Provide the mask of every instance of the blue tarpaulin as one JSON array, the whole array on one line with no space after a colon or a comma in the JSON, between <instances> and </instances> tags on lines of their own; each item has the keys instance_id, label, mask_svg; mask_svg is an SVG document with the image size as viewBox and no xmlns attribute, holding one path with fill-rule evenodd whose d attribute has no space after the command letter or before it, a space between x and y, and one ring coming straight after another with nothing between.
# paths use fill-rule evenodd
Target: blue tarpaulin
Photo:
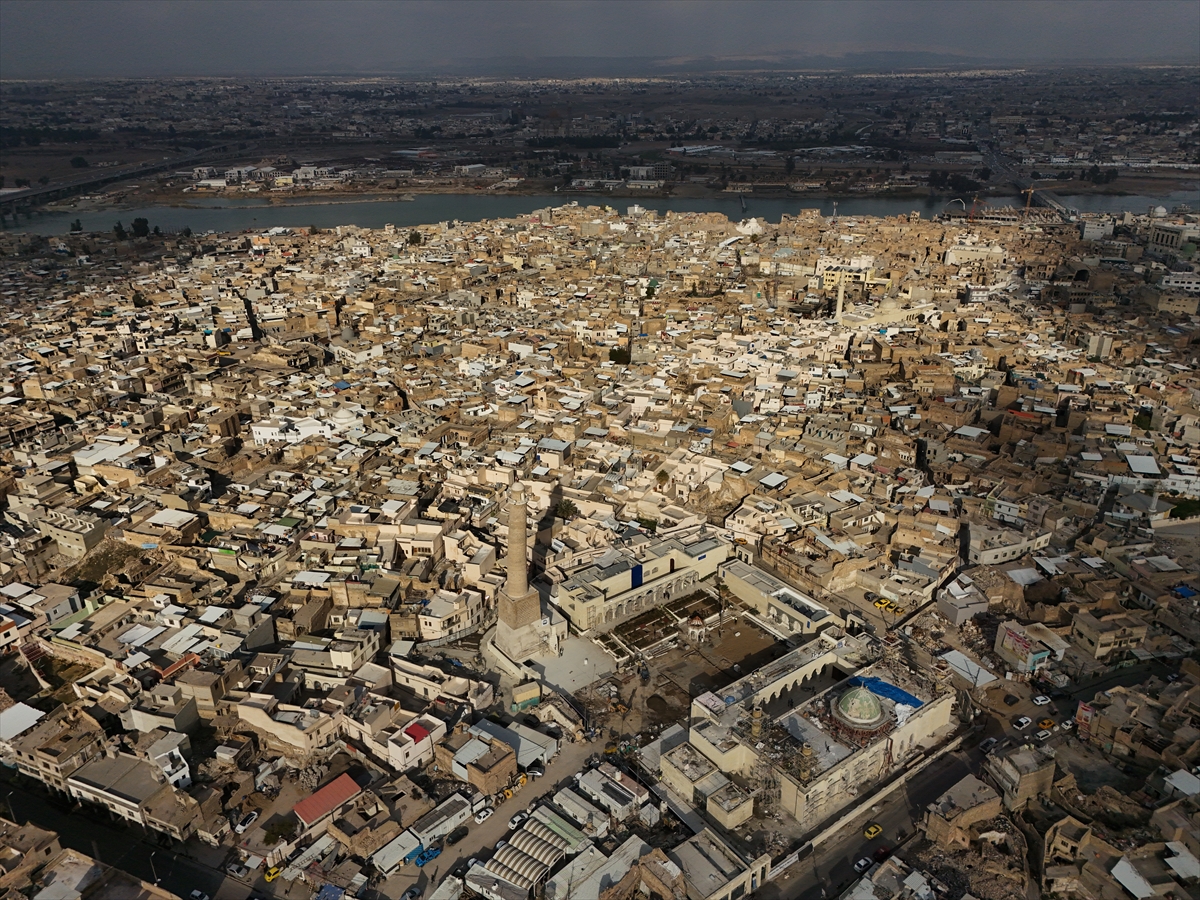
<instances>
[{"instance_id":1,"label":"blue tarpaulin","mask_svg":"<svg viewBox=\"0 0 1200 900\"><path fill-rule=\"evenodd\" d=\"M860 686L865 687L873 693L897 703L901 703L915 708L923 705L922 701L905 691L879 678L871 676L866 677L854 676L845 682L850 686Z\"/></svg>"}]
</instances>

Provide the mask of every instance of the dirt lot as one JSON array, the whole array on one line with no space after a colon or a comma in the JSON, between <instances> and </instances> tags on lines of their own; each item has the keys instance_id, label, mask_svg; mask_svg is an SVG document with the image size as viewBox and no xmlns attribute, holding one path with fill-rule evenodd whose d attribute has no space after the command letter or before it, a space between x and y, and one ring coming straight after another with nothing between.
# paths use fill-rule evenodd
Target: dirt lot
<instances>
[{"instance_id":1,"label":"dirt lot","mask_svg":"<svg viewBox=\"0 0 1200 900\"><path fill-rule=\"evenodd\" d=\"M107 575L117 576L126 566L132 563L139 565L152 563L155 557L131 545L117 540L105 539L91 550L83 559L56 575L58 581L69 584L79 582L101 585Z\"/></svg>"},{"instance_id":2,"label":"dirt lot","mask_svg":"<svg viewBox=\"0 0 1200 900\"><path fill-rule=\"evenodd\" d=\"M23 662L17 658L15 651L0 661L0 689L4 689L14 702L23 702L27 701L42 689Z\"/></svg>"},{"instance_id":3,"label":"dirt lot","mask_svg":"<svg viewBox=\"0 0 1200 900\"><path fill-rule=\"evenodd\" d=\"M1144 777L1140 778L1131 777L1123 772L1095 748L1088 744L1074 739L1060 743L1056 751L1056 759L1060 768L1074 775L1081 790L1086 794L1090 794L1107 785L1123 792L1137 788L1144 783Z\"/></svg>"},{"instance_id":4,"label":"dirt lot","mask_svg":"<svg viewBox=\"0 0 1200 900\"><path fill-rule=\"evenodd\" d=\"M706 691L718 690L788 651L786 646L745 618L738 616L711 630L696 643L688 642L674 625L671 630L680 635L674 647L648 661L650 680L644 684L636 667L613 675L583 690L580 698L593 713L602 714L607 728L623 736L640 735L643 740L649 740L669 725L685 720L691 699ZM634 627L631 634L652 634L652 628L640 629ZM644 618L651 623L648 614L621 627L627 628ZM661 630L658 641L668 632Z\"/></svg>"}]
</instances>

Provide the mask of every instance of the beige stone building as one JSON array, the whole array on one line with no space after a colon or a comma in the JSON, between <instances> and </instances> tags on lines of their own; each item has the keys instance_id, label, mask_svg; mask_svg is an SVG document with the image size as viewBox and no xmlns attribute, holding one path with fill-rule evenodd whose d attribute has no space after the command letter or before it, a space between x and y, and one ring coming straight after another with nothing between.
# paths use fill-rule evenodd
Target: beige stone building
<instances>
[{"instance_id":1,"label":"beige stone building","mask_svg":"<svg viewBox=\"0 0 1200 900\"><path fill-rule=\"evenodd\" d=\"M997 791L973 775L968 775L927 806L921 825L928 839L947 849L967 849L970 845L972 827L995 817L1002 812L1001 797Z\"/></svg>"},{"instance_id":2,"label":"beige stone building","mask_svg":"<svg viewBox=\"0 0 1200 900\"><path fill-rule=\"evenodd\" d=\"M747 781L765 809L777 808L804 825L817 823L836 813L918 753L932 752L950 733L954 693L947 684L921 673L909 672L901 663L880 661L868 666L871 644L865 639L826 633L813 642L790 653L723 689L720 696L709 691L693 700L689 744L723 774ZM836 683L800 704L794 701L798 687Z\"/></svg>"}]
</instances>

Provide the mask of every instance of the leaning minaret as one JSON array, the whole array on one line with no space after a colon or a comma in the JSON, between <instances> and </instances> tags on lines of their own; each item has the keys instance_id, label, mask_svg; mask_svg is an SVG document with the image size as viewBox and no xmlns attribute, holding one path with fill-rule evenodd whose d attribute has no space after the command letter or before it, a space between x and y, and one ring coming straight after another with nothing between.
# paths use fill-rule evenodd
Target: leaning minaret
<instances>
[{"instance_id":1,"label":"leaning minaret","mask_svg":"<svg viewBox=\"0 0 1200 900\"><path fill-rule=\"evenodd\" d=\"M513 486L509 506L508 541L506 560L506 581L498 596L496 646L512 660L521 662L538 653L541 647L541 640L535 627L541 620L541 603L538 591L529 587L526 555L527 547L527 504L523 486L518 483Z\"/></svg>"}]
</instances>

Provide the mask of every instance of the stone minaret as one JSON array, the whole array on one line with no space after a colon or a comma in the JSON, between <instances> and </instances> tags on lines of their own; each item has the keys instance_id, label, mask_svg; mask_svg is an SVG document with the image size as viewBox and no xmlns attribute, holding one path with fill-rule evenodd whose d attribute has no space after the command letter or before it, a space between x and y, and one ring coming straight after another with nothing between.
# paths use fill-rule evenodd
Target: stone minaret
<instances>
[{"instance_id":1,"label":"stone minaret","mask_svg":"<svg viewBox=\"0 0 1200 900\"><path fill-rule=\"evenodd\" d=\"M542 648L542 640L536 629L542 618L540 597L537 590L529 587L526 556L527 544L527 506L523 486L518 483L513 486L509 508L508 548L506 558L506 581L498 597L496 646L512 660L522 662L539 653Z\"/></svg>"}]
</instances>

